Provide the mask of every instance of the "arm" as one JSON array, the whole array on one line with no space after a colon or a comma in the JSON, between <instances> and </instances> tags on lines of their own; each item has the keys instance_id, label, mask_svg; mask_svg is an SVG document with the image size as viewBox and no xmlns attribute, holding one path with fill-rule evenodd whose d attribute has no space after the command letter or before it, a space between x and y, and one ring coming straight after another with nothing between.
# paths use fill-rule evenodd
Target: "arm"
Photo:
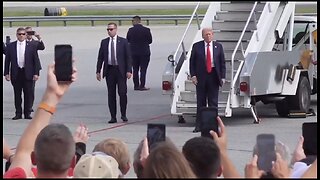
<instances>
[{"instance_id":1,"label":"arm","mask_svg":"<svg viewBox=\"0 0 320 180\"><path fill-rule=\"evenodd\" d=\"M45 46L42 40L40 39L39 39L37 47L37 50L44 50L45 48Z\"/></svg>"},{"instance_id":2,"label":"arm","mask_svg":"<svg viewBox=\"0 0 320 180\"><path fill-rule=\"evenodd\" d=\"M30 157L32 150L33 152L34 145L36 138L39 133L44 127L48 125L53 115L47 111L43 109L38 108L32 120L28 125L24 131L18 143L16 151L15 156L10 167L10 169L17 167L23 168L27 175L32 176L31 167L32 169L31 157ZM54 64L48 66L47 83L47 87L41 102L47 104L48 106L55 107L61 99L70 86L71 82L57 82L54 72ZM72 77L72 82L76 80L76 71L75 68Z\"/></svg>"},{"instance_id":3,"label":"arm","mask_svg":"<svg viewBox=\"0 0 320 180\"><path fill-rule=\"evenodd\" d=\"M103 64L104 56L103 39L100 44L100 46L98 56L96 68L96 77L98 81L101 81L101 69Z\"/></svg>"},{"instance_id":4,"label":"arm","mask_svg":"<svg viewBox=\"0 0 320 180\"><path fill-rule=\"evenodd\" d=\"M232 162L228 156L227 151L227 135L224 124L223 123L220 117L218 116L217 118L218 124L220 128L220 136L217 135L217 133L211 130L210 133L213 137L214 140L217 144L220 150L222 167L223 169L223 177L226 178L239 178L241 177Z\"/></svg>"},{"instance_id":5,"label":"arm","mask_svg":"<svg viewBox=\"0 0 320 180\"><path fill-rule=\"evenodd\" d=\"M11 64L10 58L9 47L13 47L8 45L6 48L5 65L4 63L4 76L9 75L10 64Z\"/></svg>"},{"instance_id":6,"label":"arm","mask_svg":"<svg viewBox=\"0 0 320 180\"><path fill-rule=\"evenodd\" d=\"M10 157L14 154L11 150L9 145L7 143L3 137L3 159L7 159L5 160L9 161Z\"/></svg>"},{"instance_id":7,"label":"arm","mask_svg":"<svg viewBox=\"0 0 320 180\"><path fill-rule=\"evenodd\" d=\"M125 38L124 44L125 42L124 48L126 56L125 58L126 58L127 78L130 79L132 71L132 61L130 48L127 40Z\"/></svg>"},{"instance_id":8,"label":"arm","mask_svg":"<svg viewBox=\"0 0 320 180\"><path fill-rule=\"evenodd\" d=\"M148 44L151 44L153 40L152 39L152 35L150 29L148 28L147 38Z\"/></svg>"},{"instance_id":9,"label":"arm","mask_svg":"<svg viewBox=\"0 0 320 180\"><path fill-rule=\"evenodd\" d=\"M310 166L302 176L301 178L317 178L317 157L316 159Z\"/></svg>"},{"instance_id":10,"label":"arm","mask_svg":"<svg viewBox=\"0 0 320 180\"><path fill-rule=\"evenodd\" d=\"M221 44L221 78L224 79L225 79L226 75L226 71L225 58L223 47Z\"/></svg>"},{"instance_id":11,"label":"arm","mask_svg":"<svg viewBox=\"0 0 320 180\"><path fill-rule=\"evenodd\" d=\"M88 140L89 136L88 135L88 129L85 125L81 124L80 124L76 130L73 137L76 144L76 150L77 162L78 162L82 155L86 153L86 144Z\"/></svg>"}]
</instances>

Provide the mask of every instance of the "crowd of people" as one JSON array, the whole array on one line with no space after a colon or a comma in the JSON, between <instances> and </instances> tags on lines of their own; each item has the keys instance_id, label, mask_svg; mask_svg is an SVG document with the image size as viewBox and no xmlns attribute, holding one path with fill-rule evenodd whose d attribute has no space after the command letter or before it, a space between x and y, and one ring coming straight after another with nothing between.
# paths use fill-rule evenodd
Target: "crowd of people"
<instances>
[{"instance_id":1,"label":"crowd of people","mask_svg":"<svg viewBox=\"0 0 320 180\"><path fill-rule=\"evenodd\" d=\"M3 159L7 160L4 178L65 178L69 177L96 178L123 178L132 167L138 178L261 178L267 177L280 178L317 178L317 156L310 156L306 154L303 146L304 136L300 136L290 162L288 149L281 143L275 144L275 159L270 170L266 171L262 170L258 162L260 154L255 152L257 147L253 148L253 155L244 168L244 177L236 168L227 151L228 139L228 134L223 122L219 116L216 118L219 128L218 132L210 131L211 137L195 137L186 141L181 150L174 144L174 139L168 137L150 147L147 136L142 139L135 151L132 162L127 144L122 140L115 137L108 137L97 143L92 152L87 152L86 145L89 140L88 129L85 124L80 124L73 134L69 128L63 124L51 122L57 106L72 84L77 78L77 69L73 66L72 80L68 82L61 82L56 80L54 63L48 66L47 77L47 86L40 102L32 118L30 115L33 108L34 90L35 82L38 78L41 67L40 61L37 51L45 48L39 35L37 43L25 44L27 31L32 31L32 28L17 28L17 41L8 45L4 51L6 55L4 75L7 81L11 80L15 93L16 116L12 120L21 119L24 112L25 119L31 119L19 140L15 153L11 149L3 137ZM150 59L149 45L152 41L150 29L144 29L140 23L141 17L135 16L132 23L137 30L130 29L126 39L117 35L117 23L110 23L106 26L109 37L101 41L97 62L96 77L98 81L105 77L108 91L108 104L111 117L110 123L116 123L116 88L117 86L120 103L121 118L123 122L129 121L126 115L127 97L127 80L133 75L135 90L145 91L150 89L145 86L146 72ZM209 106L217 106L218 89L225 81L225 73L223 49L221 45L212 41L213 33L212 28L204 28L202 32L204 40L195 44L191 60L191 78L195 85L205 82L201 87L197 85L197 95L199 95L199 108L205 106L208 98ZM131 57L130 51L140 46L131 33L139 30L147 32L148 37L144 40L146 51ZM197 63L198 56L205 57L203 53L207 54L207 62ZM21 107L21 91L24 91L24 108ZM194 132L198 132L200 120L198 119ZM214 94L205 91L208 86L213 90ZM201 71L207 72L202 77ZM204 68L207 64L211 68ZM214 86L209 82L215 82Z\"/></svg>"}]
</instances>

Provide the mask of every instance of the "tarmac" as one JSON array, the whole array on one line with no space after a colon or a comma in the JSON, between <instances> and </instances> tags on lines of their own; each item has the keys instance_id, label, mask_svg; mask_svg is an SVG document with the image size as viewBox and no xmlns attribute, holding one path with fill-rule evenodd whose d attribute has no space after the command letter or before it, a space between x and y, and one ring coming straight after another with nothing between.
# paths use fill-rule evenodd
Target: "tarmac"
<instances>
[{"instance_id":1,"label":"tarmac","mask_svg":"<svg viewBox=\"0 0 320 180\"><path fill-rule=\"evenodd\" d=\"M90 138L87 144L87 152L91 152L95 144L104 139L110 137L122 139L128 146L132 159L134 152L146 134L148 123L164 123L166 127L166 135L171 138L180 150L188 139L201 135L197 133L192 133L195 123L195 117L187 115L185 124L177 124L178 118L170 114L170 107L171 101L170 96L162 95L161 84L161 75L167 62L167 56L175 50L185 29L185 25L174 26L154 25L149 26L153 35L153 42L151 46L151 61L148 69L146 86L152 89L148 91L134 91L132 79L128 80L128 106L127 111L128 123L122 123L118 109L118 124L108 124L110 116L107 104L107 93L105 80L98 82L95 75L97 56L101 39L106 37L106 26L86 27L75 26L69 27L38 27L33 29L41 35L46 47L45 51L38 51L43 68L41 72L40 79L36 84L36 96L34 108L39 104L46 86L46 79L47 65L53 62L53 55L54 45L67 43L72 45L78 71L78 80L71 87L58 106L51 122L65 123L73 133L80 122L88 125ZM228 135L228 153L240 174L244 175L244 166L252 158L252 151L258 133L270 133L275 134L277 140L284 142L292 152L301 134L302 122L317 122L317 115L305 118L279 118L273 104L265 105L258 103L257 107L258 115L262 120L261 124L253 124L253 118L249 109L235 109L231 118L222 118ZM30 121L25 119L14 121L10 119L14 116L13 90L11 83L3 80L3 136L14 149L22 133ZM14 42L16 28L3 28L3 42L8 34ZM130 26L118 26L118 35L125 37L127 31ZM311 107L317 112L317 97L313 95ZM125 178L136 178L132 167ZM188 48L192 43L193 35L185 41ZM195 31L197 27L193 27L190 34Z\"/></svg>"}]
</instances>

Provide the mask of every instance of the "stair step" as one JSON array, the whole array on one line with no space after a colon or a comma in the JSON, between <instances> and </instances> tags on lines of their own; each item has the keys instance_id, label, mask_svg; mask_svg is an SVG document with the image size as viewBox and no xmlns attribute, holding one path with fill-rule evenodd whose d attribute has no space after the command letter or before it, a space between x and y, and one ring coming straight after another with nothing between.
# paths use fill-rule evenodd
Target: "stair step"
<instances>
[{"instance_id":1,"label":"stair step","mask_svg":"<svg viewBox=\"0 0 320 180\"><path fill-rule=\"evenodd\" d=\"M234 42L230 41L226 41L216 40L221 43L224 49L224 50L228 50L229 49L231 50L235 49L236 45L238 41ZM242 41L243 47L245 50L247 47L249 42L247 41ZM241 48L241 44L239 47L239 51Z\"/></svg>"},{"instance_id":2,"label":"stair step","mask_svg":"<svg viewBox=\"0 0 320 180\"><path fill-rule=\"evenodd\" d=\"M177 113L188 114L196 114L197 107L196 103L189 103L182 101L178 101L177 104ZM218 102L218 115L220 116L224 116L225 114L225 112L226 102Z\"/></svg>"},{"instance_id":3,"label":"stair step","mask_svg":"<svg viewBox=\"0 0 320 180\"><path fill-rule=\"evenodd\" d=\"M238 41L239 37L240 39L241 32L229 31L221 31L219 32L214 32L214 35L215 39L224 40L234 40ZM245 32L243 36L243 39L246 40L250 40L252 36L253 33L249 31L250 32Z\"/></svg>"},{"instance_id":4,"label":"stair step","mask_svg":"<svg viewBox=\"0 0 320 180\"><path fill-rule=\"evenodd\" d=\"M237 30L242 31L244 29L246 22L244 21L214 21L213 20L212 25L214 28L214 29L227 30L233 30L233 31ZM256 26L254 22L249 22L247 29L256 29Z\"/></svg>"},{"instance_id":5,"label":"stair step","mask_svg":"<svg viewBox=\"0 0 320 180\"><path fill-rule=\"evenodd\" d=\"M219 13L218 11L215 17L217 20L241 20L246 21L248 18L250 14L250 11L220 11ZM260 12L256 12L256 18L259 19L261 14L261 10ZM251 18L252 22L254 20L254 16L252 16Z\"/></svg>"},{"instance_id":6,"label":"stair step","mask_svg":"<svg viewBox=\"0 0 320 180\"><path fill-rule=\"evenodd\" d=\"M251 3L247 2L249 3L243 2L222 2L221 5L221 11L249 11L249 13L252 9L254 4L254 2ZM255 10L260 11L262 11L265 5L265 3L258 3Z\"/></svg>"},{"instance_id":7,"label":"stair step","mask_svg":"<svg viewBox=\"0 0 320 180\"><path fill-rule=\"evenodd\" d=\"M182 101L190 102L194 102L198 101L196 99L196 92L195 90L193 91L182 91L180 92L180 96L179 100ZM229 93L229 91L225 90L221 91L219 91L219 94L218 101L226 101L228 97ZM224 85L227 86L227 84Z\"/></svg>"}]
</instances>

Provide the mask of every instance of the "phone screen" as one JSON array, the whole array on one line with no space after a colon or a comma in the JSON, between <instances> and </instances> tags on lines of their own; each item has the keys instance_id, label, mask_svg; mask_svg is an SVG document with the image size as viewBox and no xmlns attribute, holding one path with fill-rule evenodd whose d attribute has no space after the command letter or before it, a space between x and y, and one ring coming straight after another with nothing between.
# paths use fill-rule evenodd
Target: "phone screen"
<instances>
[{"instance_id":1,"label":"phone screen","mask_svg":"<svg viewBox=\"0 0 320 180\"><path fill-rule=\"evenodd\" d=\"M311 155L317 155L317 122L304 122L302 126L302 134L304 138L303 146L304 152L306 156Z\"/></svg>"},{"instance_id":2,"label":"phone screen","mask_svg":"<svg viewBox=\"0 0 320 180\"><path fill-rule=\"evenodd\" d=\"M147 127L147 136L149 148L154 144L158 142L165 141L166 133L166 128L165 124L148 124Z\"/></svg>"},{"instance_id":3,"label":"phone screen","mask_svg":"<svg viewBox=\"0 0 320 180\"><path fill-rule=\"evenodd\" d=\"M206 137L213 138L211 134L210 135L210 130L212 130L219 134L218 127L217 117L218 115L217 108L213 107L205 107L200 109L200 125L201 135L202 137Z\"/></svg>"},{"instance_id":4,"label":"phone screen","mask_svg":"<svg viewBox=\"0 0 320 180\"><path fill-rule=\"evenodd\" d=\"M259 134L257 137L257 150L258 160L257 164L259 169L262 170L264 170L266 172L270 172L272 167L272 161L275 161L276 159L275 146L275 136L272 134Z\"/></svg>"},{"instance_id":5,"label":"phone screen","mask_svg":"<svg viewBox=\"0 0 320 180\"><path fill-rule=\"evenodd\" d=\"M72 64L72 46L68 44L63 44L65 45L55 45L55 73L57 81L71 81L72 71L73 71Z\"/></svg>"}]
</instances>

